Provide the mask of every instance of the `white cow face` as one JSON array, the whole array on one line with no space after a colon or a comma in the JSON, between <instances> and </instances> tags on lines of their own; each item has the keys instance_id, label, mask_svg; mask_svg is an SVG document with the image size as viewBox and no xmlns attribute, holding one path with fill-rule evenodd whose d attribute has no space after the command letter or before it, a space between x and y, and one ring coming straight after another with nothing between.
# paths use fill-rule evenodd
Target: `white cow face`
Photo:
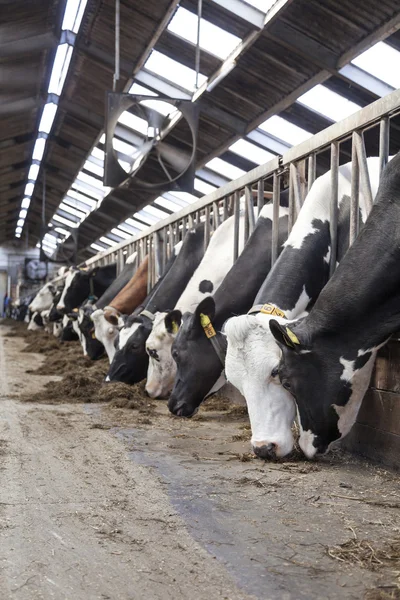
<instances>
[{"instance_id":1,"label":"white cow face","mask_svg":"<svg viewBox=\"0 0 400 600\"><path fill-rule=\"evenodd\" d=\"M269 329L270 316L259 314L257 316L245 315L229 319L225 325L225 332L228 343L225 367L226 377L242 394L246 399L252 432L251 441L255 454L261 458L283 457L292 451L294 442L291 427L295 418L296 413L294 400L290 393L282 387L279 380L278 369L280 358L280 350Z\"/></svg>"},{"instance_id":2,"label":"white cow face","mask_svg":"<svg viewBox=\"0 0 400 600\"><path fill-rule=\"evenodd\" d=\"M41 316L39 312L34 312L27 328L30 331L36 331L43 330L43 322L41 318Z\"/></svg>"},{"instance_id":3,"label":"white cow face","mask_svg":"<svg viewBox=\"0 0 400 600\"><path fill-rule=\"evenodd\" d=\"M111 365L116 350L115 347L115 341L118 336L119 330L117 326L112 324L105 319L103 309L98 309L91 314L91 318L94 324L96 339L100 341L104 346L108 356Z\"/></svg>"},{"instance_id":4,"label":"white cow face","mask_svg":"<svg viewBox=\"0 0 400 600\"><path fill-rule=\"evenodd\" d=\"M33 312L40 312L46 310L50 308L53 302L54 297L56 290L51 283L48 283L42 287L37 294L29 306L29 309Z\"/></svg>"},{"instance_id":5,"label":"white cow face","mask_svg":"<svg viewBox=\"0 0 400 600\"><path fill-rule=\"evenodd\" d=\"M149 364L147 376L146 391L151 398L164 398L168 397L173 388L177 367L175 362L172 357L171 350L172 344L180 325L180 317L175 319L170 316L178 311L173 311L170 313L157 313L153 325L152 331L146 342L146 351L149 356Z\"/></svg>"},{"instance_id":6,"label":"white cow face","mask_svg":"<svg viewBox=\"0 0 400 600\"><path fill-rule=\"evenodd\" d=\"M55 322L51 325L53 325L53 335L58 339L61 337L63 326L62 322Z\"/></svg>"}]
</instances>

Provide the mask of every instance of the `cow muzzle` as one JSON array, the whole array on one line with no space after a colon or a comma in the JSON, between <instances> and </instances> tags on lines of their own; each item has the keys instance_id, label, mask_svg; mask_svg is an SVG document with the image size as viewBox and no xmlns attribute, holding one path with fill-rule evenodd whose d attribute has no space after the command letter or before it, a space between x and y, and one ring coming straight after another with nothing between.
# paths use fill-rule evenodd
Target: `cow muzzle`
<instances>
[{"instance_id":1,"label":"cow muzzle","mask_svg":"<svg viewBox=\"0 0 400 600\"><path fill-rule=\"evenodd\" d=\"M262 443L257 443L253 445L253 451L256 456L261 459L268 460L275 459L276 457L277 446L273 443L267 443L260 442Z\"/></svg>"}]
</instances>

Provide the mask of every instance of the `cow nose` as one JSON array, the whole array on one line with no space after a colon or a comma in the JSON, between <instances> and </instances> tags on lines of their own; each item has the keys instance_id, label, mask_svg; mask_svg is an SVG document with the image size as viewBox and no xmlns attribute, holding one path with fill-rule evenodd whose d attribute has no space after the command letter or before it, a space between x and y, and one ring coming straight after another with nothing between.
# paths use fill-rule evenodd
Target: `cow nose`
<instances>
[{"instance_id":1,"label":"cow nose","mask_svg":"<svg viewBox=\"0 0 400 600\"><path fill-rule=\"evenodd\" d=\"M272 443L268 443L270 444L266 444L259 446L253 446L253 450L255 454L258 458L265 459L271 459L276 458L276 444Z\"/></svg>"}]
</instances>

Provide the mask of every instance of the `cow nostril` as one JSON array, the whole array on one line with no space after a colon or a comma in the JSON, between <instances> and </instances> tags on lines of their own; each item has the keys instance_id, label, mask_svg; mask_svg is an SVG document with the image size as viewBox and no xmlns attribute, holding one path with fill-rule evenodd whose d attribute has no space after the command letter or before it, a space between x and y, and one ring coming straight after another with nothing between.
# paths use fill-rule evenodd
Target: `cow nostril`
<instances>
[{"instance_id":1,"label":"cow nostril","mask_svg":"<svg viewBox=\"0 0 400 600\"><path fill-rule=\"evenodd\" d=\"M265 459L271 459L276 458L276 444L272 443L271 443L259 446L253 446L253 450L255 454L258 458Z\"/></svg>"}]
</instances>

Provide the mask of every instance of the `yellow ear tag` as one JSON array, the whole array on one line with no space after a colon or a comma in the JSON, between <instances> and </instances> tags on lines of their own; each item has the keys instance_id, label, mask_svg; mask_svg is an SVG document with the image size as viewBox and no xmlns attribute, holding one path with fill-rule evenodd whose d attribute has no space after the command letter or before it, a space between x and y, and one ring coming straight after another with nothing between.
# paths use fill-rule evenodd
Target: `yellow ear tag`
<instances>
[{"instance_id":1,"label":"yellow ear tag","mask_svg":"<svg viewBox=\"0 0 400 600\"><path fill-rule=\"evenodd\" d=\"M279 316L285 318L287 318L286 317L285 313L275 306L270 304L264 304L260 310L260 313L265 314Z\"/></svg>"},{"instance_id":2,"label":"yellow ear tag","mask_svg":"<svg viewBox=\"0 0 400 600\"><path fill-rule=\"evenodd\" d=\"M173 334L177 334L179 330L179 328L178 324L174 321L172 321L172 332Z\"/></svg>"},{"instance_id":3,"label":"yellow ear tag","mask_svg":"<svg viewBox=\"0 0 400 600\"><path fill-rule=\"evenodd\" d=\"M286 332L290 340L291 340L293 344L300 345L300 342L296 335L287 327L286 328Z\"/></svg>"},{"instance_id":4,"label":"yellow ear tag","mask_svg":"<svg viewBox=\"0 0 400 600\"><path fill-rule=\"evenodd\" d=\"M94 331L92 331L91 335L92 339L96 339L96 336Z\"/></svg>"},{"instance_id":5,"label":"yellow ear tag","mask_svg":"<svg viewBox=\"0 0 400 600\"><path fill-rule=\"evenodd\" d=\"M72 312L77 313L79 312L79 308L74 308L72 311Z\"/></svg>"},{"instance_id":6,"label":"yellow ear tag","mask_svg":"<svg viewBox=\"0 0 400 600\"><path fill-rule=\"evenodd\" d=\"M210 319L207 314L206 315L202 313L200 315L200 322L207 338L215 337L216 333Z\"/></svg>"}]
</instances>

